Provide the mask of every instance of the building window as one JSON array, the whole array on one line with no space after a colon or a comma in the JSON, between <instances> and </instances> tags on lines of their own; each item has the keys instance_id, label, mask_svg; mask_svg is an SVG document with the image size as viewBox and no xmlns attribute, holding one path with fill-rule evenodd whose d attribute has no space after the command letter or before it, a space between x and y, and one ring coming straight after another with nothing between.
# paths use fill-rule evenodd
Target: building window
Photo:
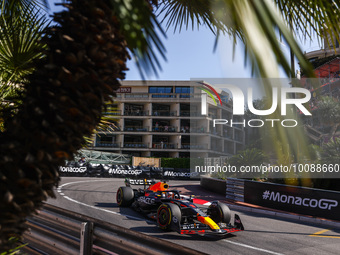
<instances>
[{"instance_id":1,"label":"building window","mask_svg":"<svg viewBox=\"0 0 340 255\"><path fill-rule=\"evenodd\" d=\"M175 93L179 94L183 94L185 95L180 95L180 98L190 98L190 94L193 94L194 92L194 91L193 87L176 87L175 89Z\"/></svg>"},{"instance_id":2,"label":"building window","mask_svg":"<svg viewBox=\"0 0 340 255\"><path fill-rule=\"evenodd\" d=\"M183 94L187 93L185 94L193 93L193 87L176 87L175 89L175 93L185 93Z\"/></svg>"},{"instance_id":3,"label":"building window","mask_svg":"<svg viewBox=\"0 0 340 255\"><path fill-rule=\"evenodd\" d=\"M174 96L169 94L173 93L173 87L149 87L149 93L154 94L166 94L164 95L152 95L153 98L170 98Z\"/></svg>"}]
</instances>

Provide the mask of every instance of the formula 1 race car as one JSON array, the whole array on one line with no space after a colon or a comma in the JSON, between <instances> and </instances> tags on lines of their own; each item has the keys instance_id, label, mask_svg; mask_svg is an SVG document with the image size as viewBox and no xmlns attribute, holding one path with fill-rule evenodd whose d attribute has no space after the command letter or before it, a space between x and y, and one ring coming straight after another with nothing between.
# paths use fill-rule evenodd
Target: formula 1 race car
<instances>
[{"instance_id":1,"label":"formula 1 race car","mask_svg":"<svg viewBox=\"0 0 340 255\"><path fill-rule=\"evenodd\" d=\"M239 216L235 213L233 226L230 222L231 218L231 212L227 205L218 201L211 202L205 213L194 204L192 196L188 198L181 196L179 190L169 190L169 186L166 181L158 182L143 180L133 180L125 179L125 187L120 187L117 192L116 197L117 202L120 207L130 207L146 215L150 218L156 220L159 227L164 230L172 230L182 234L208 234L225 235L233 232L245 230ZM131 184L135 184L144 185L144 189L135 189L131 188Z\"/></svg>"}]
</instances>

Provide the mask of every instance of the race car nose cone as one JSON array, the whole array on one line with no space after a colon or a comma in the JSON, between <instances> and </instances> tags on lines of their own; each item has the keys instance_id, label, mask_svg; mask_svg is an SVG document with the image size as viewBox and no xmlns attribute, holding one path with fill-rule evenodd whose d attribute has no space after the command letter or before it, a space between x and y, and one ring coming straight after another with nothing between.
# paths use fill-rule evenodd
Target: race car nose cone
<instances>
[{"instance_id":1,"label":"race car nose cone","mask_svg":"<svg viewBox=\"0 0 340 255\"><path fill-rule=\"evenodd\" d=\"M227 231L220 229L215 229L211 231L218 233L223 233Z\"/></svg>"}]
</instances>

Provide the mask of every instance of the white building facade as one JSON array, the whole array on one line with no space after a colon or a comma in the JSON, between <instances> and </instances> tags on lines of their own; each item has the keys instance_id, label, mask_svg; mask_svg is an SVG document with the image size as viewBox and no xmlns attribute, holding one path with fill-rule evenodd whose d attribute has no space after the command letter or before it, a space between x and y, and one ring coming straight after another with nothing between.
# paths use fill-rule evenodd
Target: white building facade
<instances>
[{"instance_id":1,"label":"white building facade","mask_svg":"<svg viewBox=\"0 0 340 255\"><path fill-rule=\"evenodd\" d=\"M232 116L232 104L227 92L216 89L222 100L222 104L216 104L210 96L206 97L207 115L201 115L202 103L202 84L198 81L123 81L115 99L114 106L117 110L114 114L116 125L112 131L104 130L98 131L94 143L94 149L104 151L142 157L167 157L171 158L184 157L210 157L231 156L244 148L245 134L243 126L217 125L213 127L213 119L232 119L240 122L244 121L239 116Z\"/></svg>"}]
</instances>

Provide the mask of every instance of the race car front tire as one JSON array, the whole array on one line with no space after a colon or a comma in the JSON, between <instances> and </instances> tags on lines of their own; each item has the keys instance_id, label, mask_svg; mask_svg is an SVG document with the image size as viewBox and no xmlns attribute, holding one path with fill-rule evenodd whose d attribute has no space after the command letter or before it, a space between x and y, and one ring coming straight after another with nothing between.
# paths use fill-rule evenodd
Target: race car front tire
<instances>
[{"instance_id":1,"label":"race car front tire","mask_svg":"<svg viewBox=\"0 0 340 255\"><path fill-rule=\"evenodd\" d=\"M130 187L120 187L117 192L116 196L116 200L118 204L118 206L123 207L127 207L131 205L133 203L134 199L134 192L132 188Z\"/></svg>"},{"instance_id":2,"label":"race car front tire","mask_svg":"<svg viewBox=\"0 0 340 255\"><path fill-rule=\"evenodd\" d=\"M181 211L178 205L170 203L164 203L159 206L159 207L157 211L157 223L160 228L164 230L171 230L172 223L177 224L181 222Z\"/></svg>"},{"instance_id":3,"label":"race car front tire","mask_svg":"<svg viewBox=\"0 0 340 255\"><path fill-rule=\"evenodd\" d=\"M221 223L220 222L228 224L230 222L231 216L231 212L228 206L225 204L218 201L217 202L213 202L209 207L208 210L208 214L211 219L217 223Z\"/></svg>"}]
</instances>

